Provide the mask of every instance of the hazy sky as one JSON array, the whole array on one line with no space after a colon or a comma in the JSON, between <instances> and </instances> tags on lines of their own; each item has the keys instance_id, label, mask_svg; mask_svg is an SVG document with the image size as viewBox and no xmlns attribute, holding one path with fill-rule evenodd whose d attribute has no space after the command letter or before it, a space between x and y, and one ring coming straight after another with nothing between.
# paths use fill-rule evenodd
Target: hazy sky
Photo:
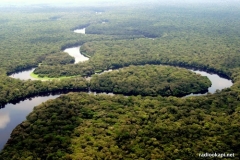
<instances>
[{"instance_id":1,"label":"hazy sky","mask_svg":"<svg viewBox=\"0 0 240 160\"><path fill-rule=\"evenodd\" d=\"M0 2L5 3L27 3L31 4L42 3L57 3L55 4L60 3L96 3L110 1L114 2L114 0L0 0ZM125 1L127 0L123 0ZM115 1L116 3L116 0Z\"/></svg>"},{"instance_id":2,"label":"hazy sky","mask_svg":"<svg viewBox=\"0 0 240 160\"><path fill-rule=\"evenodd\" d=\"M18 5L25 4L61 4L66 3L71 4L69 3L82 4L104 4L108 3L112 4L121 3L134 3L132 2L140 3L144 2L148 3L152 3L155 2L161 4L167 4L171 5L182 4L200 4L204 3L211 4L221 4L225 5L236 4L236 3L240 4L240 0L0 0L0 3L5 4L20 4Z\"/></svg>"},{"instance_id":3,"label":"hazy sky","mask_svg":"<svg viewBox=\"0 0 240 160\"><path fill-rule=\"evenodd\" d=\"M4 4L6 5L11 4L9 5L14 4L18 5L35 4L55 4L59 5L64 4L93 4L91 5L97 4L116 3L117 1L117 3L121 1L127 2L127 0L122 0L118 1L114 0L0 0L0 4ZM132 0L135 1L137 0Z\"/></svg>"},{"instance_id":4,"label":"hazy sky","mask_svg":"<svg viewBox=\"0 0 240 160\"><path fill-rule=\"evenodd\" d=\"M216 2L225 3L237 2L240 0L0 0L0 2L5 3L82 3L80 2L88 3L92 2L90 3L96 2L94 3L111 2L129 2L133 1L138 2L144 2L142 1L149 2L153 2L151 1L166 3L185 3L212 3Z\"/></svg>"}]
</instances>

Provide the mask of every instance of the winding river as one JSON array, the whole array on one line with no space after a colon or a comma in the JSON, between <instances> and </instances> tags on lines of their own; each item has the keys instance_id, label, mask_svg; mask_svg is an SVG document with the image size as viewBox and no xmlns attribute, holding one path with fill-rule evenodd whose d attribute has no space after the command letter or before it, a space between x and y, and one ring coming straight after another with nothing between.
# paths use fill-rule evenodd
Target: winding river
<instances>
[{"instance_id":1,"label":"winding river","mask_svg":"<svg viewBox=\"0 0 240 160\"><path fill-rule=\"evenodd\" d=\"M50 99L54 99L60 96L60 94L56 95L54 95L40 96L22 101L16 104L7 104L4 108L0 109L0 150L3 150L2 149L9 138L12 131L18 124L25 120L27 115L33 110L33 107L38 105ZM218 90L222 90L222 89L231 87L233 85L232 81L221 77L216 74L211 74L203 71L195 70L190 70L192 71L203 76L207 76L211 82L212 86L208 88L208 92L213 93L218 89ZM77 63L88 60L88 58L84 56L80 53L80 46L76 47L74 47L65 49L64 52L68 52L67 53L75 58L75 63ZM14 78L18 78L23 80L27 80L29 79L36 80L29 75L35 70L33 69L25 71L21 72L10 75L10 77ZM74 30L75 33L78 33L85 34L85 28L83 29ZM196 96L205 95L203 94L190 94L184 97L192 96ZM97 94L94 92L88 91L90 93ZM109 95L114 95L110 93L109 93Z\"/></svg>"},{"instance_id":2,"label":"winding river","mask_svg":"<svg viewBox=\"0 0 240 160\"><path fill-rule=\"evenodd\" d=\"M80 46L76 47L73 47L65 49L64 52L66 52L71 56L75 58L75 64L81 62L89 60L89 58L84 56L80 53Z\"/></svg>"},{"instance_id":3,"label":"winding river","mask_svg":"<svg viewBox=\"0 0 240 160\"><path fill-rule=\"evenodd\" d=\"M230 88L233 84L231 80L224 78L223 78L216 74L211 74L204 71L195 70L191 70L190 68L190 71L194 72L201 75L202 76L207 76L210 81L211 81L212 85L208 88L208 92L213 94L217 91L215 90L221 90L226 88ZM184 97L194 96L198 96L205 95L208 93L198 94L191 94L193 93L190 94Z\"/></svg>"}]
</instances>

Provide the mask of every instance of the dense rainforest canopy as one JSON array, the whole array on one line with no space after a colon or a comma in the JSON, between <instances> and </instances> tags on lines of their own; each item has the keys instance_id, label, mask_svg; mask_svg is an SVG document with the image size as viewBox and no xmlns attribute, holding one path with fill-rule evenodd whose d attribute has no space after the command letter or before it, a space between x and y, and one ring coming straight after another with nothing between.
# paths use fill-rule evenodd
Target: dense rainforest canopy
<instances>
[{"instance_id":1,"label":"dense rainforest canopy","mask_svg":"<svg viewBox=\"0 0 240 160\"><path fill-rule=\"evenodd\" d=\"M186 69L176 68L178 67L164 66L147 65L143 66L132 66L118 70L106 73L100 75L96 75L91 78L90 85L91 90L118 93L130 95L149 95L154 96L158 95L167 96L181 96L186 95L192 93L206 92L211 85L210 80L206 77L201 76L197 74Z\"/></svg>"},{"instance_id":2,"label":"dense rainforest canopy","mask_svg":"<svg viewBox=\"0 0 240 160\"><path fill-rule=\"evenodd\" d=\"M37 157L40 159L95 159L162 159L166 160L179 159L200 159L197 154L208 152L231 153L240 154L239 149L239 125L240 118L238 114L240 108L236 107L239 103L234 100L238 93L224 92L218 95L218 101L216 101L215 96L211 95L207 97L193 97L190 99L182 99L171 97L167 98L159 97L154 97L129 96L131 97L99 95L97 96L84 93L64 95L55 100L51 100L36 107L23 123L16 127L3 151L0 155L4 160L21 159L33 159Z\"/></svg>"},{"instance_id":3,"label":"dense rainforest canopy","mask_svg":"<svg viewBox=\"0 0 240 160\"><path fill-rule=\"evenodd\" d=\"M1 92L0 101L0 106L5 106L3 105L9 102L16 102L27 97L31 97L39 95L46 93L52 93L56 92L69 90L70 91L88 91L88 83L84 78L80 77L76 77L71 79L55 80L44 82L37 80L39 81L30 81L32 80L23 81L4 76L1 76L2 83L0 83Z\"/></svg>"},{"instance_id":4,"label":"dense rainforest canopy","mask_svg":"<svg viewBox=\"0 0 240 160\"><path fill-rule=\"evenodd\" d=\"M95 8L87 7L57 8L46 6L41 7L37 6L17 8L11 7L0 10L0 101L1 105L31 96L54 91L88 90L89 84L83 77L109 69L118 69L124 67L134 68L134 72L141 72L141 65L149 64L164 64L189 68L194 68L217 73L232 79L234 83L232 87L216 93L198 97L177 98L172 96L168 97L163 97L159 95L155 97L130 96L126 97L119 95L111 96L89 95L85 93L71 93L39 105L27 118L24 122L17 126L7 144L0 153L0 160L29 159L126 159L199 159L199 153L235 153L234 159L239 159L240 137L239 133L240 89L240 10L238 6L229 8L221 6L188 6L134 5L134 7L105 7ZM73 78L48 81L22 81L8 77L9 74L33 67L37 67L34 73L44 77L78 76ZM73 59L62 51L67 48L81 45L81 52L90 57L89 61L72 65ZM114 73L94 77L92 83L97 85L111 81L111 77L106 77ZM86 27L86 34L77 34L72 30ZM122 83L128 84L127 78L121 78ZM96 82L97 78L104 78L104 82ZM190 83L191 77L185 77ZM145 75L138 75L138 79ZM177 82L171 83L174 87Z\"/></svg>"}]
</instances>

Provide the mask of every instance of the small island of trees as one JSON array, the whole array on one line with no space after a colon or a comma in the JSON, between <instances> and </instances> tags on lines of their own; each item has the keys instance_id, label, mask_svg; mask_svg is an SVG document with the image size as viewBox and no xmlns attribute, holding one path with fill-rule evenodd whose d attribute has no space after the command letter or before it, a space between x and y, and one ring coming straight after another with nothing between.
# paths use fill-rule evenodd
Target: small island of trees
<instances>
[{"instance_id":1,"label":"small island of trees","mask_svg":"<svg viewBox=\"0 0 240 160\"><path fill-rule=\"evenodd\" d=\"M109 92L125 94L130 95L145 95L143 96L149 95L154 96L158 95L167 96L183 96L191 93L206 92L211 85L210 81L207 77L201 76L197 74L186 69L175 67L170 66L148 65L143 66L132 66L110 72L99 75L94 75L90 82L90 86L91 90L102 92Z\"/></svg>"}]
</instances>

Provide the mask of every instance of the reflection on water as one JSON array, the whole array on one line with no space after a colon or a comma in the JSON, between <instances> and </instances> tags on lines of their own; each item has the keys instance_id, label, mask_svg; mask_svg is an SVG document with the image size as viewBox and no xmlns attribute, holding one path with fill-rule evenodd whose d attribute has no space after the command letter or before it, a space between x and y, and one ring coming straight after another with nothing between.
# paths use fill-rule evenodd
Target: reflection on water
<instances>
[{"instance_id":1,"label":"reflection on water","mask_svg":"<svg viewBox=\"0 0 240 160\"><path fill-rule=\"evenodd\" d=\"M81 62L89 60L89 58L84 56L80 53L80 46L76 47L74 47L65 49L64 52L66 52L71 56L75 58L75 64Z\"/></svg>"},{"instance_id":2,"label":"reflection on water","mask_svg":"<svg viewBox=\"0 0 240 160\"><path fill-rule=\"evenodd\" d=\"M198 74L201 74L203 76L207 76L212 83L212 86L208 88L208 92L210 93L214 93L217 91L215 90L220 90L231 87L233 85L232 81L227 79L223 78L216 74L211 74L203 71L199 71L199 70L196 71L190 70Z\"/></svg>"},{"instance_id":3,"label":"reflection on water","mask_svg":"<svg viewBox=\"0 0 240 160\"><path fill-rule=\"evenodd\" d=\"M90 90L89 89L88 94L99 95L105 95L114 96L116 94L109 92L111 93L103 92L93 92Z\"/></svg>"},{"instance_id":4,"label":"reflection on water","mask_svg":"<svg viewBox=\"0 0 240 160\"><path fill-rule=\"evenodd\" d=\"M8 112L4 111L6 112L0 112L0 129L4 129L10 121L10 117Z\"/></svg>"},{"instance_id":5,"label":"reflection on water","mask_svg":"<svg viewBox=\"0 0 240 160\"><path fill-rule=\"evenodd\" d=\"M85 34L85 28L81 28L83 29L77 29L73 31L76 33Z\"/></svg>"},{"instance_id":6,"label":"reflection on water","mask_svg":"<svg viewBox=\"0 0 240 160\"><path fill-rule=\"evenodd\" d=\"M66 52L71 56L75 58L75 64L81 62L83 62L89 60L89 59L90 58L86 57L80 53L80 46L76 47L73 47L65 49L64 52ZM31 68L33 69L23 71L21 72L15 73L8 76L10 77L23 80L29 80L27 79L35 80L39 80L30 76L30 75L35 69L36 68Z\"/></svg>"},{"instance_id":7,"label":"reflection on water","mask_svg":"<svg viewBox=\"0 0 240 160\"><path fill-rule=\"evenodd\" d=\"M216 90L220 90L221 91L222 89L229 88L233 85L232 81L227 79L223 78L216 74L211 74L203 71L195 70L190 70L196 73L201 75L202 76L207 76L209 80L210 80L212 84L211 87L208 88L208 92L213 94L214 92L215 94ZM196 96L206 95L207 93L200 94L202 93L196 94L192 94L192 93L186 96L183 97Z\"/></svg>"},{"instance_id":8,"label":"reflection on water","mask_svg":"<svg viewBox=\"0 0 240 160\"><path fill-rule=\"evenodd\" d=\"M50 99L54 99L58 97L60 95L50 95L46 96L41 96L33 98L30 100L24 100L17 104L7 104L4 108L0 109L0 151L6 143L9 138L12 131L16 126L25 120L27 115L33 110L33 107L38 105Z\"/></svg>"},{"instance_id":9,"label":"reflection on water","mask_svg":"<svg viewBox=\"0 0 240 160\"><path fill-rule=\"evenodd\" d=\"M211 93L215 93L217 89L218 90L222 90L222 89L231 87L233 85L232 81L225 78L220 77L216 74L211 74L203 71L195 70L197 71L191 70L192 71L203 76L207 76L211 82L212 84L212 86L208 88L208 92ZM24 80L31 79L35 79L30 76L34 69L31 70L25 71L17 73L10 75L10 77L14 78L18 78ZM74 48L69 48L64 51L72 54L76 54L77 56L76 61L81 62L84 61L88 60L89 58L82 56L84 55L79 54L79 48L81 47L72 47ZM206 93L202 94L192 94L185 96L196 96L205 95ZM109 70L107 70L99 74L112 71L111 69ZM90 81L91 77L87 77L87 80ZM76 63L78 62L74 62Z\"/></svg>"},{"instance_id":10,"label":"reflection on water","mask_svg":"<svg viewBox=\"0 0 240 160\"><path fill-rule=\"evenodd\" d=\"M33 107L42 103L49 99L53 99L59 96L60 95L54 96L50 95L46 97L40 97L32 98L32 100L26 100L19 103L15 105L13 104L7 104L4 109L0 109L0 151L9 138L12 131L16 126L26 119L26 116L32 111ZM192 71L203 76L207 76L210 80L212 84L212 85L208 90L210 93L214 93L217 89L221 90L232 86L232 81L218 76L217 74L210 74L206 72L202 71L198 71L190 70ZM26 71L15 74L11 77L23 79L26 79L30 74L33 70L33 69L29 71ZM89 94L95 94L93 95L100 94L106 94L112 96L115 94L111 93L104 93L106 92L101 93L91 92L89 89ZM74 47L74 52L78 52L79 56L79 47ZM205 94L191 94L187 96L198 96L203 95ZM105 72L109 72L113 70L107 70L109 71L105 71ZM90 81L90 77L88 77L89 79Z\"/></svg>"},{"instance_id":11,"label":"reflection on water","mask_svg":"<svg viewBox=\"0 0 240 160\"><path fill-rule=\"evenodd\" d=\"M29 75L34 71L35 68L32 69L28 70L16 73L10 75L9 77L16 78L17 79L26 80L30 79L33 80L37 80Z\"/></svg>"}]
</instances>

